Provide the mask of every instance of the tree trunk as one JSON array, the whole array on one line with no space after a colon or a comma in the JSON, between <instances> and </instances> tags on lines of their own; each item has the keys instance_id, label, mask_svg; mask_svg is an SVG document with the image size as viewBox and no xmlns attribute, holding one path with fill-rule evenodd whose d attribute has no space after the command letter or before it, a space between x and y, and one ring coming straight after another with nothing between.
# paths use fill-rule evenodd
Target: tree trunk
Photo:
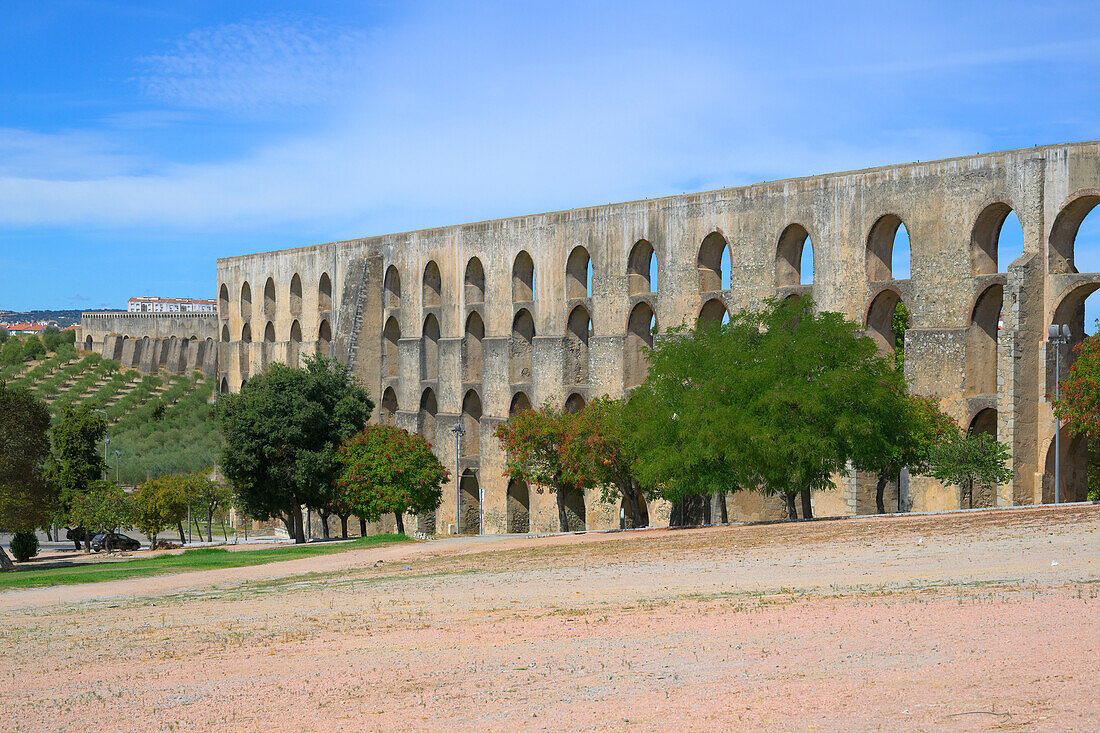
<instances>
[{"instance_id":1,"label":"tree trunk","mask_svg":"<svg viewBox=\"0 0 1100 733\"><path fill-rule=\"evenodd\" d=\"M183 527L182 520L177 521L177 526L180 538L180 544L182 545L186 544L186 536Z\"/></svg>"},{"instance_id":2,"label":"tree trunk","mask_svg":"<svg viewBox=\"0 0 1100 733\"><path fill-rule=\"evenodd\" d=\"M720 492L718 495L720 512L721 522L724 525L729 523L728 511L725 492Z\"/></svg>"},{"instance_id":3,"label":"tree trunk","mask_svg":"<svg viewBox=\"0 0 1100 733\"><path fill-rule=\"evenodd\" d=\"M359 520L360 524L360 530L361 536L366 536L367 529L366 524L366 520L360 516Z\"/></svg>"},{"instance_id":4,"label":"tree trunk","mask_svg":"<svg viewBox=\"0 0 1100 733\"><path fill-rule=\"evenodd\" d=\"M877 478L876 491L876 505L878 514L885 514L884 497L884 492L887 481L887 477L886 473L880 473Z\"/></svg>"},{"instance_id":5,"label":"tree trunk","mask_svg":"<svg viewBox=\"0 0 1100 733\"><path fill-rule=\"evenodd\" d=\"M785 493L785 497L787 506L789 519L793 520L798 519L797 509L795 501L795 495L792 493Z\"/></svg>"},{"instance_id":6,"label":"tree trunk","mask_svg":"<svg viewBox=\"0 0 1100 733\"><path fill-rule=\"evenodd\" d=\"M70 536L74 544L74 551L79 551L81 548L81 542L83 535L78 532L79 527L75 527L69 530Z\"/></svg>"},{"instance_id":7,"label":"tree trunk","mask_svg":"<svg viewBox=\"0 0 1100 733\"><path fill-rule=\"evenodd\" d=\"M813 514L811 502L811 490L807 488L801 491L802 514L804 519L809 519L813 517Z\"/></svg>"},{"instance_id":8,"label":"tree trunk","mask_svg":"<svg viewBox=\"0 0 1100 733\"><path fill-rule=\"evenodd\" d=\"M405 531L402 513L399 511L395 511L394 514L396 522L398 533L404 535Z\"/></svg>"},{"instance_id":9,"label":"tree trunk","mask_svg":"<svg viewBox=\"0 0 1100 733\"><path fill-rule=\"evenodd\" d=\"M157 537L159 536L155 532L150 538L150 550L155 550L157 545Z\"/></svg>"},{"instance_id":10,"label":"tree trunk","mask_svg":"<svg viewBox=\"0 0 1100 733\"><path fill-rule=\"evenodd\" d=\"M207 525L207 533L208 541L212 543L213 542L212 531L212 520L214 511L214 507L213 502L208 510Z\"/></svg>"},{"instance_id":11,"label":"tree trunk","mask_svg":"<svg viewBox=\"0 0 1100 733\"><path fill-rule=\"evenodd\" d=\"M0 549L0 571L14 571L14 563L1 546Z\"/></svg>"},{"instance_id":12,"label":"tree trunk","mask_svg":"<svg viewBox=\"0 0 1100 733\"><path fill-rule=\"evenodd\" d=\"M292 539L296 536L293 523L293 512L291 511L284 515L279 515L279 519L283 522L285 528L288 534L288 538Z\"/></svg>"},{"instance_id":13,"label":"tree trunk","mask_svg":"<svg viewBox=\"0 0 1100 733\"><path fill-rule=\"evenodd\" d=\"M322 535L323 539L330 539L330 534L328 521L330 516L330 514L326 512L319 512L321 523Z\"/></svg>"},{"instance_id":14,"label":"tree trunk","mask_svg":"<svg viewBox=\"0 0 1100 733\"><path fill-rule=\"evenodd\" d=\"M629 481L630 495L629 505L632 519L632 528L638 528L648 526L647 518L643 515L641 510L642 502L641 492L636 482Z\"/></svg>"},{"instance_id":15,"label":"tree trunk","mask_svg":"<svg viewBox=\"0 0 1100 733\"><path fill-rule=\"evenodd\" d=\"M341 527L341 538L346 539L348 538L348 515L340 515Z\"/></svg>"},{"instance_id":16,"label":"tree trunk","mask_svg":"<svg viewBox=\"0 0 1100 733\"><path fill-rule=\"evenodd\" d=\"M87 555L91 553L91 545L92 533L85 529L83 532L84 544L85 548L84 551Z\"/></svg>"},{"instance_id":17,"label":"tree trunk","mask_svg":"<svg viewBox=\"0 0 1100 733\"><path fill-rule=\"evenodd\" d=\"M968 479L968 496L969 508L973 509L973 479Z\"/></svg>"},{"instance_id":18,"label":"tree trunk","mask_svg":"<svg viewBox=\"0 0 1100 733\"><path fill-rule=\"evenodd\" d=\"M293 508L294 540L296 544L305 543L304 521L302 511L300 505L295 504Z\"/></svg>"},{"instance_id":19,"label":"tree trunk","mask_svg":"<svg viewBox=\"0 0 1100 733\"><path fill-rule=\"evenodd\" d=\"M569 531L569 527L568 518L566 510L566 495L567 487L563 486L558 486L556 490L556 500L559 518L560 531L565 532Z\"/></svg>"}]
</instances>

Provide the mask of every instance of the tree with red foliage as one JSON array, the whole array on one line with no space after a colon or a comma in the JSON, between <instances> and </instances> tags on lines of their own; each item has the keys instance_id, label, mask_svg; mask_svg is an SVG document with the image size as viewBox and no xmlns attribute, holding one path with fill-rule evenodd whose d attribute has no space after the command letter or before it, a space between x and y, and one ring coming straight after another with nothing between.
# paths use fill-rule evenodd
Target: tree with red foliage
<instances>
[{"instance_id":1,"label":"tree with red foliage","mask_svg":"<svg viewBox=\"0 0 1100 733\"><path fill-rule=\"evenodd\" d=\"M449 474L432 451L430 443L422 437L390 425L371 425L345 442L336 453L337 475L335 482L339 495L337 499L338 504L360 517L372 521L391 511L395 516L398 532L404 534L403 515L428 513L437 509L442 499L442 485L449 480Z\"/></svg>"},{"instance_id":2,"label":"tree with red foliage","mask_svg":"<svg viewBox=\"0 0 1100 733\"><path fill-rule=\"evenodd\" d=\"M1100 432L1100 336L1089 336L1073 349L1078 354L1067 376L1059 384L1060 397L1052 400L1054 413L1071 435L1094 435Z\"/></svg>"}]
</instances>

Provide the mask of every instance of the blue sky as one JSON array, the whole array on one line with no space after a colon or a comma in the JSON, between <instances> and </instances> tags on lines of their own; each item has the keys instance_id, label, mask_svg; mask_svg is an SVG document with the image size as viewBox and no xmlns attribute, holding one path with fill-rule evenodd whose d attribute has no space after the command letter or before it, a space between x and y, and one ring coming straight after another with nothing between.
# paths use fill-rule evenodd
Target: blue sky
<instances>
[{"instance_id":1,"label":"blue sky","mask_svg":"<svg viewBox=\"0 0 1100 733\"><path fill-rule=\"evenodd\" d=\"M1100 137L1100 5L1080 3L854 3L611 3L161 2L6 0L0 8L0 309L120 307L131 294L214 296L215 257L374 234L863 167ZM1077 260L1100 263L1100 211L1086 223Z\"/></svg>"}]
</instances>

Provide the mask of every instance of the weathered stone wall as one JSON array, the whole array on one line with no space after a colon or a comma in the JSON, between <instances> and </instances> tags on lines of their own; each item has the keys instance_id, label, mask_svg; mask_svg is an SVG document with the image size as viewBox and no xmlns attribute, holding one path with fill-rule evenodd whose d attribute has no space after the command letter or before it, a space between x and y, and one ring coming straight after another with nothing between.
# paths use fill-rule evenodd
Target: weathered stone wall
<instances>
[{"instance_id":1,"label":"weathered stone wall","mask_svg":"<svg viewBox=\"0 0 1100 733\"><path fill-rule=\"evenodd\" d=\"M645 375L638 352L647 342L650 312L658 330L760 304L766 297L811 294L819 306L857 320L886 349L893 347L889 316L898 299L907 305L913 322L906 334L906 372L912 391L937 397L960 424L994 432L1012 448L1014 480L988 499L1002 505L1041 502L1054 422L1049 408L1046 327L1053 320L1075 324L1083 318L1083 298L1100 285L1100 275L1075 272L1072 245L1080 221L1100 199L1100 145L1092 142L1018 150L758 184L752 186L430 229L218 260L220 336L219 379L224 389L234 389L271 359L294 361L300 353L320 349L348 361L379 404L378 418L427 435L446 466L456 469L454 424L467 430L457 468L473 496L484 490L484 532L506 532L510 524L508 483L492 430L517 404L579 404L603 393L621 397ZM840 476L835 492L815 492L818 514L867 511L867 488L856 476ZM908 485L913 510L956 509L964 500L957 488L914 476ZM1024 254L1013 264L997 260L996 241L1002 222L1014 210L1024 229ZM530 491L525 508L532 530L556 529L553 495ZM783 511L781 501L731 497L731 518L766 518ZM902 223L911 240L911 276L899 279L893 272L892 241ZM589 527L617 526L618 509L587 495L583 511ZM456 524L456 491L450 486L435 521L439 533ZM813 245L813 283L799 282L799 265L807 238ZM654 504L650 519L667 522L668 508ZM1079 460L1080 446L1064 448L1067 460ZM648 253L656 262L656 282L649 282ZM723 250L730 255L729 273L719 273Z\"/></svg>"},{"instance_id":2,"label":"weathered stone wall","mask_svg":"<svg viewBox=\"0 0 1100 733\"><path fill-rule=\"evenodd\" d=\"M217 315L201 313L120 313L83 313L77 337L79 346L120 362L124 367L137 369L146 375L163 371L178 374L200 371L211 379L217 373Z\"/></svg>"}]
</instances>

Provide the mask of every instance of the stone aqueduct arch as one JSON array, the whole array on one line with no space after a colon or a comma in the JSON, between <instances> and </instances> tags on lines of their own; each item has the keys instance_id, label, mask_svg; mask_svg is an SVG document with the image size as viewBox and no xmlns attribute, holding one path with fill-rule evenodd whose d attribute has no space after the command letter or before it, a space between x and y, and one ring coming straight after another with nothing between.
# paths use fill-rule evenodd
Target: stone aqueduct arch
<instances>
[{"instance_id":1,"label":"stone aqueduct arch","mask_svg":"<svg viewBox=\"0 0 1100 733\"><path fill-rule=\"evenodd\" d=\"M903 339L905 372L914 392L934 396L963 426L975 419L1012 447L1014 480L982 499L998 505L1030 504L1050 494L1043 477L1053 429L1045 331L1051 320L1067 320L1079 335L1085 295L1100 287L1100 274L1076 272L1073 243L1082 220L1100 201L1100 143L1079 143L880 168L376 237L218 260L219 315L231 338L219 344L219 371L232 391L263 362L261 349L270 345L273 360L291 359L290 323L297 322L302 354L328 350L348 362L379 404L374 419L425 434L452 472L456 456L451 426L461 422L477 446L461 444L458 457L465 484L484 490L486 531L506 532L526 516L532 529L552 529L551 502L506 480L500 450L488 436L510 414L548 401L571 409L601 394L622 396L645 377L644 351L657 332L698 319L720 321L769 297L812 296L819 308L837 311L862 324L886 351ZM955 508L965 502L958 489L914 476L909 485L913 510ZM856 512L855 480L841 476L836 491L814 494L818 514ZM1012 211L1023 227L1024 254L1010 263L998 256L997 236ZM903 224L911 242L911 276L900 275L894 237ZM596 497L588 496L577 511L592 527L612 524ZM454 530L455 496L447 491L434 526L441 533ZM246 326L262 333L270 319L277 334L273 345L240 338ZM891 332L896 303L905 302L912 322L904 335ZM274 316L252 299L274 280ZM765 510L738 505L734 495L733 516L752 518ZM660 503L648 503L650 518L662 522ZM812 279L803 263L813 253Z\"/></svg>"}]
</instances>

